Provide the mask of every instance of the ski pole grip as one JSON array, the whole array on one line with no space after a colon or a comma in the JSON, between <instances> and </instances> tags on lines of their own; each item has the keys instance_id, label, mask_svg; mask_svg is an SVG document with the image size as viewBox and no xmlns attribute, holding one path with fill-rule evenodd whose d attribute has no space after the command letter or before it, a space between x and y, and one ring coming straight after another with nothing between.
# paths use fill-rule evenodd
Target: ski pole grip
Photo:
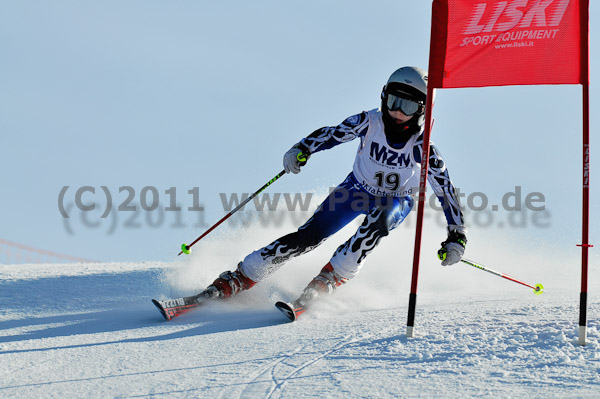
<instances>
[{"instance_id":1,"label":"ski pole grip","mask_svg":"<svg viewBox=\"0 0 600 399\"><path fill-rule=\"evenodd\" d=\"M302 166L306 165L308 159L306 155L305 155L302 151L297 154L297 159L300 163L300 166Z\"/></svg>"},{"instance_id":2,"label":"ski pole grip","mask_svg":"<svg viewBox=\"0 0 600 399\"><path fill-rule=\"evenodd\" d=\"M438 257L441 261L444 261L446 259L447 251L445 248L440 248L437 253Z\"/></svg>"}]
</instances>

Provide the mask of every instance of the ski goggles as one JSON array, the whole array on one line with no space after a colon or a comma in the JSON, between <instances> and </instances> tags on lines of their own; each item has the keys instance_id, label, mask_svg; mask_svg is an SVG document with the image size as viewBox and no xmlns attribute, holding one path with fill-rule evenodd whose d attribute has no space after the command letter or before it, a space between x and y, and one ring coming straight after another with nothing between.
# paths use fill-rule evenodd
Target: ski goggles
<instances>
[{"instance_id":1,"label":"ski goggles","mask_svg":"<svg viewBox=\"0 0 600 399\"><path fill-rule=\"evenodd\" d=\"M388 109L391 111L400 111L407 116L410 116L418 112L422 108L422 104L414 101L391 94L387 94L387 100L386 104Z\"/></svg>"}]
</instances>

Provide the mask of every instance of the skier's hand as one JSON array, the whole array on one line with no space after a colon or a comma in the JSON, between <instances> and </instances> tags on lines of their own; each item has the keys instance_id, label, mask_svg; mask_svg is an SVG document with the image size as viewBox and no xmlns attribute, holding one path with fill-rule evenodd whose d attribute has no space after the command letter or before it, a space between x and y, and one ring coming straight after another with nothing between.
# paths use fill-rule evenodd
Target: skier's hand
<instances>
[{"instance_id":1,"label":"skier's hand","mask_svg":"<svg viewBox=\"0 0 600 399\"><path fill-rule=\"evenodd\" d=\"M286 173L298 174L301 170L300 168L305 165L310 156L310 154L306 148L300 143L294 146L288 151L284 154L283 161L283 165Z\"/></svg>"},{"instance_id":2,"label":"skier's hand","mask_svg":"<svg viewBox=\"0 0 600 399\"><path fill-rule=\"evenodd\" d=\"M438 257L442 262L442 266L452 265L460 261L462 258L467 241L465 233L466 231L464 226L450 225L448 228L448 236L447 240L441 243L441 247L438 251Z\"/></svg>"}]
</instances>

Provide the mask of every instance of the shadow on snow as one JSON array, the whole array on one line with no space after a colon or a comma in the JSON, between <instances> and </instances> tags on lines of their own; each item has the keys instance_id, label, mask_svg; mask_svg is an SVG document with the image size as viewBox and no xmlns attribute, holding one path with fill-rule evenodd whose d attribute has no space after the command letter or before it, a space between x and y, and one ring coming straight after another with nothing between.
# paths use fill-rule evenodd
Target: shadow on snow
<instances>
[{"instance_id":1,"label":"shadow on snow","mask_svg":"<svg viewBox=\"0 0 600 399\"><path fill-rule=\"evenodd\" d=\"M262 328L283 323L286 319L275 309L240 308L242 304L233 300L230 305L218 303L190 311L169 322L165 321L149 299L166 290L160 282L160 270L149 270L123 273L60 277L0 282L0 301L5 304L0 314L18 318L0 321L0 343L5 343L92 334L113 333L143 328L145 337L115 340L92 343L30 349L0 351L0 354L29 352L95 346L111 344L160 341L244 329Z\"/></svg>"}]
</instances>

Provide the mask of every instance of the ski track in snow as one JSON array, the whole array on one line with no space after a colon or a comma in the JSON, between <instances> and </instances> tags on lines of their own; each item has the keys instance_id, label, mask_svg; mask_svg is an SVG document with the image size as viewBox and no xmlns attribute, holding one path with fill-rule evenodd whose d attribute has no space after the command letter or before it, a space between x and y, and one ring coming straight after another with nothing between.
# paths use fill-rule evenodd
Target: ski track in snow
<instances>
[{"instance_id":1,"label":"ski track in snow","mask_svg":"<svg viewBox=\"0 0 600 399\"><path fill-rule=\"evenodd\" d=\"M181 316L171 322L164 322L149 299L167 293L164 270L179 266L148 263L131 264L45 265L0 265L0 298L4 305L0 311L0 398L46 397L67 398L186 398L195 397L240 398L288 398L319 397L338 398L521 397L528 396L588 398L600 397L599 305L591 300L588 311L588 346L577 346L578 292L557 288L537 297L528 290L510 284L490 293L446 291L420 294L417 307L416 339L405 338L407 292L384 291L376 301L363 281L357 280L331 298L326 298L296 323L289 323L273 306L274 300L298 290L288 287L266 286L243 294L228 303L216 303ZM361 298L360 291L372 299Z\"/></svg>"}]
</instances>

